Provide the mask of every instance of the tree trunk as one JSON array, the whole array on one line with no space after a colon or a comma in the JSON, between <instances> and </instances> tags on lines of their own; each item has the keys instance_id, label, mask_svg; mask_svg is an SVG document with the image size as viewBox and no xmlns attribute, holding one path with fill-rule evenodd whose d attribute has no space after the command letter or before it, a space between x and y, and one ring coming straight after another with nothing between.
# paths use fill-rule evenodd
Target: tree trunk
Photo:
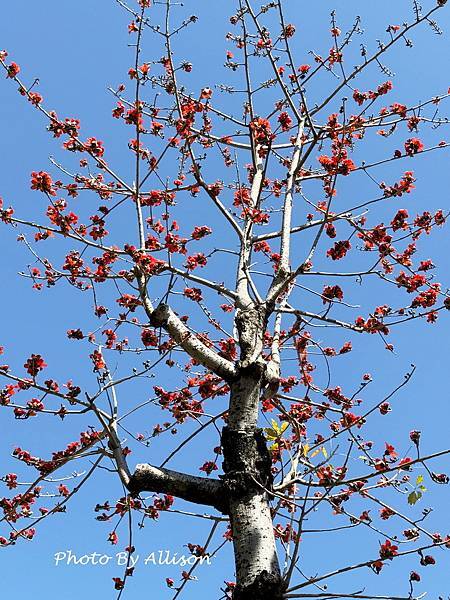
<instances>
[{"instance_id":1,"label":"tree trunk","mask_svg":"<svg viewBox=\"0 0 450 600\"><path fill-rule=\"evenodd\" d=\"M266 364L261 358L263 333L265 329L265 313L252 308L237 319L237 327L240 338L242 353L238 376L231 385L230 407L227 425L222 432L222 444L224 455L224 483L229 493L229 511L233 537L237 584L233 599L238 600L277 600L282 598L282 583L269 504L269 495L266 490L270 490L272 485L271 459L263 433L257 426L258 411Z\"/></svg>"}]
</instances>

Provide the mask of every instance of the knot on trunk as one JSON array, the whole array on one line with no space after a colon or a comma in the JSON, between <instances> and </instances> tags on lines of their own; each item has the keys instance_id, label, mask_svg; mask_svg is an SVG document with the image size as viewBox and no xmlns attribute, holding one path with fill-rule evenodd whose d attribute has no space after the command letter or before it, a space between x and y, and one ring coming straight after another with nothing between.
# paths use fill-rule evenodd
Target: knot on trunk
<instances>
[{"instance_id":1,"label":"knot on trunk","mask_svg":"<svg viewBox=\"0 0 450 600\"><path fill-rule=\"evenodd\" d=\"M233 596L233 600L282 600L283 596L283 590L282 581L280 575L269 573L264 570L258 576L253 583L245 587L236 586Z\"/></svg>"},{"instance_id":2,"label":"knot on trunk","mask_svg":"<svg viewBox=\"0 0 450 600\"><path fill-rule=\"evenodd\" d=\"M161 303L156 308L151 315L150 320L151 325L155 327L161 327L167 323L170 313L169 307L167 304Z\"/></svg>"},{"instance_id":3,"label":"knot on trunk","mask_svg":"<svg viewBox=\"0 0 450 600\"><path fill-rule=\"evenodd\" d=\"M271 470L271 459L262 430L258 429L253 431L237 431L224 427L222 431L222 444L224 456L223 470L225 474L222 478L226 488L231 498L239 498L250 493L264 493L264 489L271 489L273 481Z\"/></svg>"},{"instance_id":4,"label":"knot on trunk","mask_svg":"<svg viewBox=\"0 0 450 600\"><path fill-rule=\"evenodd\" d=\"M260 306L238 311L235 318L235 323L238 334L241 353L240 359L241 365L245 367L256 361L260 357L263 347L262 335L266 328L267 322L267 310L265 305Z\"/></svg>"}]
</instances>

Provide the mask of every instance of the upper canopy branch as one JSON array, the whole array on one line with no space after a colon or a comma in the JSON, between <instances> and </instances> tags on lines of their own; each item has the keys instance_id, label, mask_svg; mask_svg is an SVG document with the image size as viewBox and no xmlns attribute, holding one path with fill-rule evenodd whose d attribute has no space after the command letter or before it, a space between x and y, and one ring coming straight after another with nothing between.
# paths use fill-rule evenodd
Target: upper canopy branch
<instances>
[{"instance_id":1,"label":"upper canopy branch","mask_svg":"<svg viewBox=\"0 0 450 600\"><path fill-rule=\"evenodd\" d=\"M233 364L228 360L220 356L213 350L209 348L192 333L168 305L164 304L160 304L150 315L150 321L153 326L158 327L163 327L171 336L190 356L221 377L226 380L233 379L236 375L236 370Z\"/></svg>"},{"instance_id":2,"label":"upper canopy branch","mask_svg":"<svg viewBox=\"0 0 450 600\"><path fill-rule=\"evenodd\" d=\"M155 309L147 293L146 278L141 272L137 272L137 277L141 299L145 310L151 324L155 327L162 327L174 340L178 344L182 347L189 356L213 372L227 381L231 380L236 376L237 372L233 363L222 357L214 350L206 345L191 332L171 308L166 304L162 303Z\"/></svg>"}]
</instances>

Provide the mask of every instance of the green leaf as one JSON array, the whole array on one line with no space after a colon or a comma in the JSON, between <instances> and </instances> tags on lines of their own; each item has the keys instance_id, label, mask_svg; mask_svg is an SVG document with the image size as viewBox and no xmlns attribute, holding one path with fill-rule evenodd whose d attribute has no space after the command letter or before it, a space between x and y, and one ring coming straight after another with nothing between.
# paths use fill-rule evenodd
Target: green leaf
<instances>
[{"instance_id":1,"label":"green leaf","mask_svg":"<svg viewBox=\"0 0 450 600\"><path fill-rule=\"evenodd\" d=\"M278 438L278 434L277 431L271 428L266 428L264 429L265 435L267 440L272 441L277 439Z\"/></svg>"},{"instance_id":2,"label":"green leaf","mask_svg":"<svg viewBox=\"0 0 450 600\"><path fill-rule=\"evenodd\" d=\"M264 429L265 435L267 440L272 441L277 439L281 437L285 430L289 427L289 423L283 422L280 427L276 421L273 418L271 421L272 427L266 428Z\"/></svg>"},{"instance_id":3,"label":"green leaf","mask_svg":"<svg viewBox=\"0 0 450 600\"><path fill-rule=\"evenodd\" d=\"M273 419L271 419L272 428L274 429L279 435L281 431L279 426L277 422Z\"/></svg>"},{"instance_id":4,"label":"green leaf","mask_svg":"<svg viewBox=\"0 0 450 600\"><path fill-rule=\"evenodd\" d=\"M420 491L412 491L408 496L408 503L411 505L415 505L417 501L421 500L422 494Z\"/></svg>"},{"instance_id":5,"label":"green leaf","mask_svg":"<svg viewBox=\"0 0 450 600\"><path fill-rule=\"evenodd\" d=\"M281 434L284 433L285 430L289 427L289 423L287 422L283 422L281 426Z\"/></svg>"}]
</instances>

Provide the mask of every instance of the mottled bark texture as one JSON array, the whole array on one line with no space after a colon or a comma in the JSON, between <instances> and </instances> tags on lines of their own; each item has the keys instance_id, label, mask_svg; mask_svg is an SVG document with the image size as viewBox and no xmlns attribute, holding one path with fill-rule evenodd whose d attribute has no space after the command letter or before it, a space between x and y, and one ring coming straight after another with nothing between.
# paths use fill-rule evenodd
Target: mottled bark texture
<instances>
[{"instance_id":1,"label":"mottled bark texture","mask_svg":"<svg viewBox=\"0 0 450 600\"><path fill-rule=\"evenodd\" d=\"M189 475L168 469L160 468L147 464L138 464L129 482L128 487L130 493L137 494L144 491L163 493L176 496L190 502L212 506L224 513L228 513L228 504L223 483L216 479L211 479Z\"/></svg>"},{"instance_id":2,"label":"mottled bark texture","mask_svg":"<svg viewBox=\"0 0 450 600\"><path fill-rule=\"evenodd\" d=\"M127 486L131 493L146 491L162 492L199 504L209 505L230 516L232 530L237 584L233 600L281 600L283 587L278 560L269 501L272 486L271 459L262 430L258 428L259 406L264 389L277 384L279 375L263 357L263 338L268 318L273 308L273 302L256 304L243 291L235 317L235 324L241 355L236 364L230 362L202 343L185 325L167 304L160 304L155 310L150 301L144 303L151 325L165 329L176 343L180 345L189 355L229 383L231 392L227 422L222 431L222 443L224 459L224 474L217 480L193 476L166 469L159 469L148 464L138 465ZM237 287L246 285L246 271L241 268ZM141 294L148 300L145 282L140 285Z\"/></svg>"},{"instance_id":3,"label":"mottled bark texture","mask_svg":"<svg viewBox=\"0 0 450 600\"><path fill-rule=\"evenodd\" d=\"M223 378L228 379L236 375L233 363L222 357L202 343L184 324L170 307L166 304L162 303L149 314L151 324L155 327L162 327L169 333L173 340L179 344L190 356Z\"/></svg>"},{"instance_id":4,"label":"mottled bark texture","mask_svg":"<svg viewBox=\"0 0 450 600\"><path fill-rule=\"evenodd\" d=\"M234 596L236 600L277 600L282 598L282 583L278 561L269 502L269 496L272 483L271 460L263 433L257 426L259 403L262 389L265 384L266 363L262 358L262 342L266 324L266 311L264 307L241 311L236 321L240 341L241 357L237 377L231 385L230 406L228 421L222 432L222 443L224 458L224 483L229 499L229 512L233 537L237 584Z\"/></svg>"}]
</instances>

